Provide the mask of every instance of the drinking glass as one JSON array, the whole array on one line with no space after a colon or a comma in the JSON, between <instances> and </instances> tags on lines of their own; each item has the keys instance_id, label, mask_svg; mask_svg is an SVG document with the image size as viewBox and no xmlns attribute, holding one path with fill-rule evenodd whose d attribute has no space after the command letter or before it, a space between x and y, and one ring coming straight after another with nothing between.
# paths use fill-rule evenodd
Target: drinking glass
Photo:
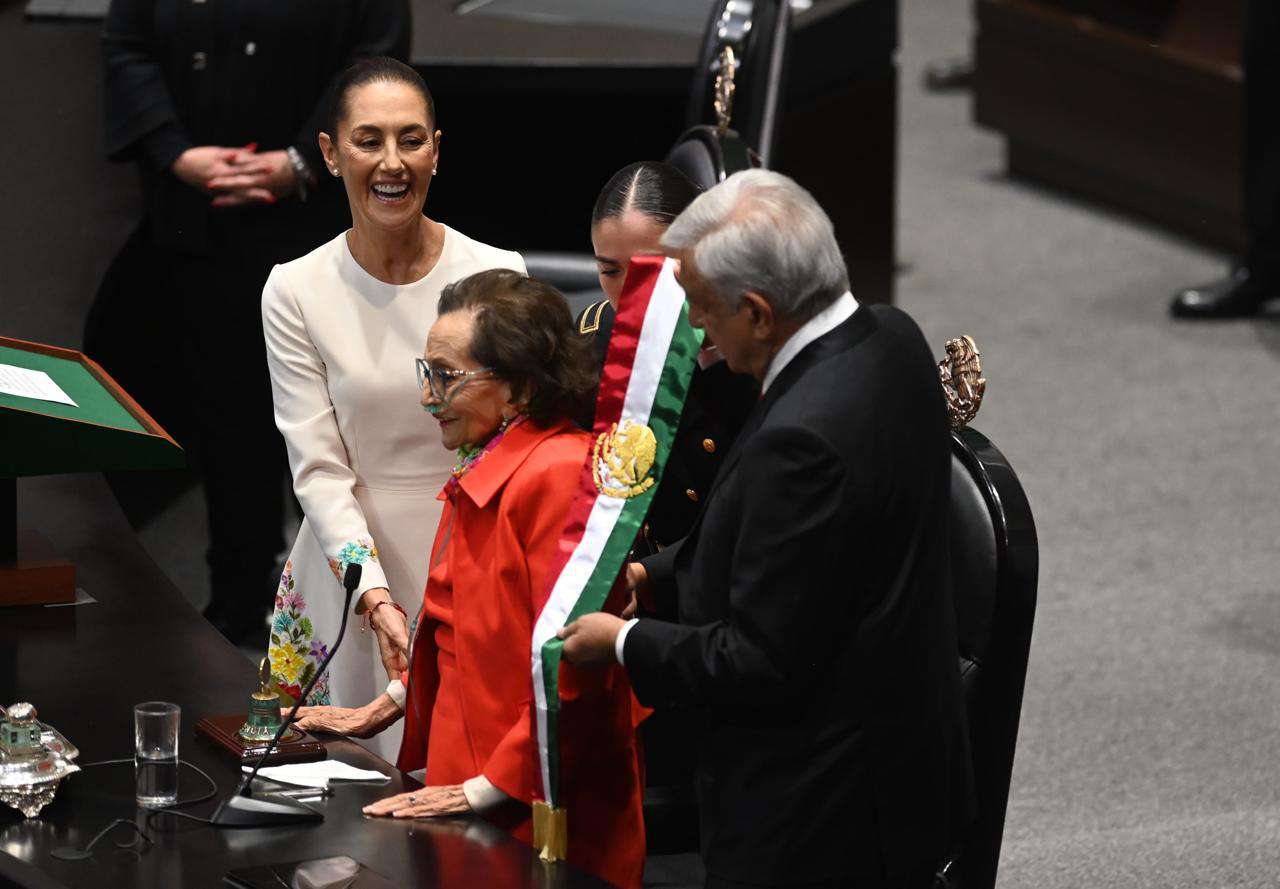
<instances>
[{"instance_id":1,"label":"drinking glass","mask_svg":"<svg viewBox=\"0 0 1280 889\"><path fill-rule=\"evenodd\" d=\"M180 724L180 709L178 705L164 702L146 702L134 706L136 801L140 807L155 808L170 805L177 801L178 787L178 740Z\"/></svg>"}]
</instances>

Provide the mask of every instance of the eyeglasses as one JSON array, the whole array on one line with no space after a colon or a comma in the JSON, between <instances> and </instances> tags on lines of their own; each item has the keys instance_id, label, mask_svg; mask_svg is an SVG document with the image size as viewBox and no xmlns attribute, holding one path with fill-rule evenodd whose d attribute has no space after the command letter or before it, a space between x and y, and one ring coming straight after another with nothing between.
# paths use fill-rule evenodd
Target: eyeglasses
<instances>
[{"instance_id":1,"label":"eyeglasses","mask_svg":"<svg viewBox=\"0 0 1280 889\"><path fill-rule=\"evenodd\" d=\"M493 371L493 367L483 367L473 370L445 370L431 367L424 358L414 358L419 389L429 385L432 396L441 401L447 401L450 393L455 396L460 388L477 375Z\"/></svg>"}]
</instances>

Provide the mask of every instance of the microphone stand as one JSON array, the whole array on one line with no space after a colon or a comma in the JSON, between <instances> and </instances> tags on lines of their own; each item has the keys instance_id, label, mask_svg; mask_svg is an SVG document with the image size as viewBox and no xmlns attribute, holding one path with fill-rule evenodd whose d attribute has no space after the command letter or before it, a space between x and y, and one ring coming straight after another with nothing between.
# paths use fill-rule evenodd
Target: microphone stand
<instances>
[{"instance_id":1,"label":"microphone stand","mask_svg":"<svg viewBox=\"0 0 1280 889\"><path fill-rule=\"evenodd\" d=\"M296 801L266 793L255 796L252 787L252 783L283 735L294 722L298 710L305 702L337 651L343 639L347 625L354 591L360 583L362 568L357 562L347 566L343 579L345 599L340 629L334 644L304 689L250 773L242 779L235 792L218 806L210 821L214 826L227 828L254 827L324 821L324 814Z\"/></svg>"}]
</instances>

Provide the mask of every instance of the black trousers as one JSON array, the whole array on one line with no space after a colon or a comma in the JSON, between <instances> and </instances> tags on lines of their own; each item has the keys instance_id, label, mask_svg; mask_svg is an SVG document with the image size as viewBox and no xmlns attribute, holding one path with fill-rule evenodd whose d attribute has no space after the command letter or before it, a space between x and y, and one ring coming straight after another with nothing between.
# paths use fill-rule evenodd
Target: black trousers
<instances>
[{"instance_id":1,"label":"black trousers","mask_svg":"<svg viewBox=\"0 0 1280 889\"><path fill-rule=\"evenodd\" d=\"M1243 37L1244 98L1243 193L1247 230L1252 241L1246 264L1280 275L1280 4L1273 0L1244 0Z\"/></svg>"},{"instance_id":2,"label":"black trousers","mask_svg":"<svg viewBox=\"0 0 1280 889\"><path fill-rule=\"evenodd\" d=\"M211 608L256 613L266 611L273 599L275 559L283 547L284 488L287 465L281 436L275 426L260 312L261 291L273 265L300 255L287 250L240 246L209 255L189 255L161 252L164 281L176 300L183 384L188 388L191 451L202 474L209 530L208 562L212 595Z\"/></svg>"},{"instance_id":3,"label":"black trousers","mask_svg":"<svg viewBox=\"0 0 1280 889\"><path fill-rule=\"evenodd\" d=\"M260 312L261 291L273 266L305 254L326 235L285 240L223 241L207 253L190 253L154 246L144 223L127 242L106 274L86 327L86 351L99 360L185 448L190 466L200 474L206 501L209 537L206 553L212 595L211 608L249 620L270 608L276 583L275 561L284 544L282 530L288 475L283 440L275 426ZM115 479L116 486L133 484L132 478Z\"/></svg>"}]
</instances>

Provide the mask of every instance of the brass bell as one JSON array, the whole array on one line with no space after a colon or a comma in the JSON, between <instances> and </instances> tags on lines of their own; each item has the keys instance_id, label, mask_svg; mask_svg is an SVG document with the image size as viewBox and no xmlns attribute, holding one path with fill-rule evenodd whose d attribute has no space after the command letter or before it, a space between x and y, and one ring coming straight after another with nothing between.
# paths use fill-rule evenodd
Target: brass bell
<instances>
[{"instance_id":1,"label":"brass bell","mask_svg":"<svg viewBox=\"0 0 1280 889\"><path fill-rule=\"evenodd\" d=\"M282 714L279 695L272 687L270 664L266 658L260 662L259 672L260 688L250 695L247 720L238 731L238 735L247 741L268 743L275 735L282 721Z\"/></svg>"}]
</instances>

